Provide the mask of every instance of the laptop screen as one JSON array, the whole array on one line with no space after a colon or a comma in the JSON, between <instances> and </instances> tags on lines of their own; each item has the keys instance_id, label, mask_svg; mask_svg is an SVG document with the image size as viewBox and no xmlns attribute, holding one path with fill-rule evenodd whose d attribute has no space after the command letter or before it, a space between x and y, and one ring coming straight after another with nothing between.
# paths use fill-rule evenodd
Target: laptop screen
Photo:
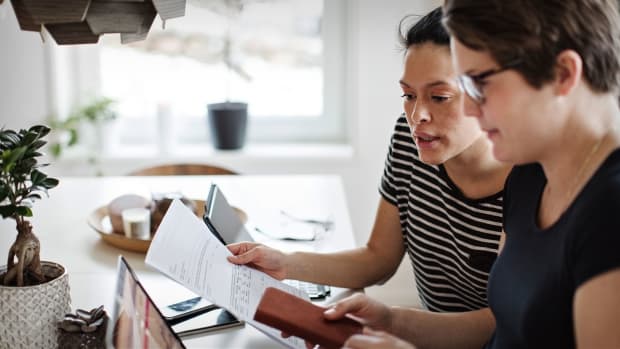
<instances>
[{"instance_id":1,"label":"laptop screen","mask_svg":"<svg viewBox=\"0 0 620 349\"><path fill-rule=\"evenodd\" d=\"M130 348L153 349L165 348L180 349L185 347L180 339L167 323L161 313L148 294L125 259L119 256L113 318L113 329L111 335L111 342L115 348L122 349Z\"/></svg>"}]
</instances>

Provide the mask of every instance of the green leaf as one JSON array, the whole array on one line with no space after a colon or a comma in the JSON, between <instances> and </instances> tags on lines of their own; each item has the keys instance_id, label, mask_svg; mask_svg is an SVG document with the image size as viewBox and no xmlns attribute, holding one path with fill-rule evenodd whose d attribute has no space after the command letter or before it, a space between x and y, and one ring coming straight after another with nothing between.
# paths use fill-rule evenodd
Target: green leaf
<instances>
[{"instance_id":1,"label":"green leaf","mask_svg":"<svg viewBox=\"0 0 620 349\"><path fill-rule=\"evenodd\" d=\"M55 187L59 184L59 180L54 178L48 177L42 183L43 187L47 188L45 189L50 189Z\"/></svg>"},{"instance_id":2,"label":"green leaf","mask_svg":"<svg viewBox=\"0 0 620 349\"><path fill-rule=\"evenodd\" d=\"M28 146L34 142L39 136L37 133L33 132L28 132L24 134L20 142L21 145L24 146Z\"/></svg>"},{"instance_id":3,"label":"green leaf","mask_svg":"<svg viewBox=\"0 0 620 349\"><path fill-rule=\"evenodd\" d=\"M31 193L26 196L26 197L30 199L40 199L42 198L40 194L36 193Z\"/></svg>"},{"instance_id":4,"label":"green leaf","mask_svg":"<svg viewBox=\"0 0 620 349\"><path fill-rule=\"evenodd\" d=\"M30 147L31 147L32 150L35 150L40 148L44 146L47 142L39 139L32 143Z\"/></svg>"},{"instance_id":5,"label":"green leaf","mask_svg":"<svg viewBox=\"0 0 620 349\"><path fill-rule=\"evenodd\" d=\"M32 211L29 207L25 206L18 206L15 211L18 215L28 217L32 217Z\"/></svg>"},{"instance_id":6,"label":"green leaf","mask_svg":"<svg viewBox=\"0 0 620 349\"><path fill-rule=\"evenodd\" d=\"M13 154L17 150L6 149L2 154L2 158L3 172L6 173L10 173L15 166L15 162Z\"/></svg>"},{"instance_id":7,"label":"green leaf","mask_svg":"<svg viewBox=\"0 0 620 349\"><path fill-rule=\"evenodd\" d=\"M0 214L2 217L3 218L8 218L14 215L16 211L16 207L12 205L3 205L5 206L0 206Z\"/></svg>"},{"instance_id":8,"label":"green leaf","mask_svg":"<svg viewBox=\"0 0 620 349\"><path fill-rule=\"evenodd\" d=\"M74 145L78 142L79 138L78 132L77 129L69 129L69 140L67 145L69 146L73 146Z\"/></svg>"},{"instance_id":9,"label":"green leaf","mask_svg":"<svg viewBox=\"0 0 620 349\"><path fill-rule=\"evenodd\" d=\"M56 158L60 157L60 156L62 153L62 148L61 144L57 143L51 144L50 151L53 157Z\"/></svg>"},{"instance_id":10,"label":"green leaf","mask_svg":"<svg viewBox=\"0 0 620 349\"><path fill-rule=\"evenodd\" d=\"M31 174L31 180L33 184L34 185L38 185L42 183L47 177L45 174L37 170L33 170Z\"/></svg>"},{"instance_id":11,"label":"green leaf","mask_svg":"<svg viewBox=\"0 0 620 349\"><path fill-rule=\"evenodd\" d=\"M12 148L16 146L19 142L20 138L16 132L12 130L3 130L0 134L0 141L8 148Z\"/></svg>"},{"instance_id":12,"label":"green leaf","mask_svg":"<svg viewBox=\"0 0 620 349\"><path fill-rule=\"evenodd\" d=\"M1 184L0 185L0 203L4 201L8 196L10 192L8 186L3 183Z\"/></svg>"},{"instance_id":13,"label":"green leaf","mask_svg":"<svg viewBox=\"0 0 620 349\"><path fill-rule=\"evenodd\" d=\"M11 153L10 157L7 162L14 163L20 160L26 152L28 148L27 146L22 146L15 148Z\"/></svg>"},{"instance_id":14,"label":"green leaf","mask_svg":"<svg viewBox=\"0 0 620 349\"><path fill-rule=\"evenodd\" d=\"M32 171L35 167L37 163L36 159L32 158L26 158L28 159L23 159L17 163L15 169L14 168L14 173L18 174L22 174L26 175Z\"/></svg>"},{"instance_id":15,"label":"green leaf","mask_svg":"<svg viewBox=\"0 0 620 349\"><path fill-rule=\"evenodd\" d=\"M42 125L35 125L30 128L29 131L37 133L39 138L45 137L50 131L51 130L48 126Z\"/></svg>"}]
</instances>

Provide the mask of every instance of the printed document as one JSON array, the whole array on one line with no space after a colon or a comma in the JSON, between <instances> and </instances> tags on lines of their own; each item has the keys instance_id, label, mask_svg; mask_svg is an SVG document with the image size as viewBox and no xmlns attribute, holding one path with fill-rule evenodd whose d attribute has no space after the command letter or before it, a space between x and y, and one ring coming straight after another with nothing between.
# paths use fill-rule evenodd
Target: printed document
<instances>
[{"instance_id":1,"label":"printed document","mask_svg":"<svg viewBox=\"0 0 620 349\"><path fill-rule=\"evenodd\" d=\"M284 339L280 335L280 331L264 325L253 320L256 309L265 289L269 287L274 287L309 300L308 295L303 291L283 283L260 271L244 266L231 264L226 259L231 253L209 230L207 226L188 208L178 200L174 200L170 206L160 225L147 253L145 263L155 268L199 295L227 310L241 320L245 321L279 342L291 348L305 348L304 340L292 337Z\"/></svg>"}]
</instances>

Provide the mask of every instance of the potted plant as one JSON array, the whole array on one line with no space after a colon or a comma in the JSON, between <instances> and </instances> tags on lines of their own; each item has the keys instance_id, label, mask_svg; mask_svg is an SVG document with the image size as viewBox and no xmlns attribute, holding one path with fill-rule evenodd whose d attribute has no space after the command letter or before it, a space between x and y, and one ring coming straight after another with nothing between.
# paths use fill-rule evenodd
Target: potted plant
<instances>
[{"instance_id":1,"label":"potted plant","mask_svg":"<svg viewBox=\"0 0 620 349\"><path fill-rule=\"evenodd\" d=\"M52 155L56 158L60 157L63 153L65 149L76 145L80 140L80 128L86 123L96 127L102 128L107 123L116 119L117 115L113 108L115 101L109 98L103 97L96 99L89 103L79 107L64 120L59 120L54 115L49 118L50 125L54 132L57 133L55 138L50 143L50 150ZM103 139L98 139L97 142L103 142ZM103 138L102 134L97 138Z\"/></svg>"},{"instance_id":2,"label":"potted plant","mask_svg":"<svg viewBox=\"0 0 620 349\"><path fill-rule=\"evenodd\" d=\"M0 269L0 309L2 309L2 319L0 323L0 348L57 348L57 324L70 309L70 301L68 279L65 269L59 264L40 260L40 244L27 217L33 217L32 204L50 189L56 187L59 183L57 179L49 177L39 170L45 164L38 164L38 158L43 155L39 150L47 143L42 139L51 131L47 126L38 125L25 130L14 131L9 129L0 129L0 214L3 219L12 219L16 222L17 237L8 252L8 264Z\"/></svg>"},{"instance_id":3,"label":"potted plant","mask_svg":"<svg viewBox=\"0 0 620 349\"><path fill-rule=\"evenodd\" d=\"M216 149L227 150L243 149L246 137L248 118L248 107L247 103L241 102L232 102L229 97L230 92L230 82L227 81L226 87L227 97L225 102L207 104L208 116L208 122L213 144ZM243 79L250 81L252 76L235 60L233 53L233 43L231 26L234 19L238 17L243 10L245 4L240 0L223 0L220 2L211 2L209 6L213 12L222 14L226 18L227 26L223 39L221 58L228 71L228 80L233 71Z\"/></svg>"},{"instance_id":4,"label":"potted plant","mask_svg":"<svg viewBox=\"0 0 620 349\"><path fill-rule=\"evenodd\" d=\"M55 115L49 116L48 121L52 129L49 148L52 156L56 159L60 158L70 148L79 144L84 139L89 139L84 133L88 134L90 130L97 133L92 138L96 144L86 144L87 154L87 162L94 167L95 174L102 175L100 164L101 155L106 153L111 141L110 136L114 132L109 128L114 125L112 122L117 118L117 114L114 108L115 100L105 97L99 97L86 104L80 106L64 119L60 120Z\"/></svg>"}]
</instances>

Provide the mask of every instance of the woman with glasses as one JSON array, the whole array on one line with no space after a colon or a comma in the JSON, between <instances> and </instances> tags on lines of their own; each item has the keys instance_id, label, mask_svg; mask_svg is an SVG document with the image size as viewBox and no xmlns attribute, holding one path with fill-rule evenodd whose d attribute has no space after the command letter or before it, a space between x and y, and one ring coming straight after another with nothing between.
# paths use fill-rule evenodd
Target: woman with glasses
<instances>
[{"instance_id":1,"label":"woman with glasses","mask_svg":"<svg viewBox=\"0 0 620 349\"><path fill-rule=\"evenodd\" d=\"M620 348L620 168L620 110L618 104L620 85L620 20L616 0L537 0L503 1L446 0L444 22L452 35L452 51L460 82L468 96L465 103L466 114L474 116L493 145L493 153L497 159L516 164L506 183L504 213L505 245L491 272L488 290L493 332L472 330L471 323L490 320L476 318L476 311L457 314L437 314L432 321L410 310L391 309L361 296L345 300L328 313L328 317L336 318L350 312L365 319L370 326L396 334L421 347L480 347L486 342L485 348ZM384 333L369 332L365 335L351 337L346 347L372 347L371 343L407 347L404 343Z\"/></svg>"},{"instance_id":2,"label":"woman with glasses","mask_svg":"<svg viewBox=\"0 0 620 349\"><path fill-rule=\"evenodd\" d=\"M256 243L241 243L228 246L235 256L228 259L235 264L249 264L279 279L296 279L348 288L361 288L385 281L396 271L405 253L409 255L414 269L417 288L423 305L431 311L448 312L475 310L487 307L486 289L489 270L496 257L502 228L502 189L510 167L493 159L490 143L479 129L474 118L466 117L462 110L463 94L458 86L450 55L448 34L441 24L441 7L418 20L402 37L405 53L404 70L400 82L405 113L397 120L386 161L380 188L381 198L372 232L366 246L347 251L325 254L301 252L286 254Z\"/></svg>"}]
</instances>

